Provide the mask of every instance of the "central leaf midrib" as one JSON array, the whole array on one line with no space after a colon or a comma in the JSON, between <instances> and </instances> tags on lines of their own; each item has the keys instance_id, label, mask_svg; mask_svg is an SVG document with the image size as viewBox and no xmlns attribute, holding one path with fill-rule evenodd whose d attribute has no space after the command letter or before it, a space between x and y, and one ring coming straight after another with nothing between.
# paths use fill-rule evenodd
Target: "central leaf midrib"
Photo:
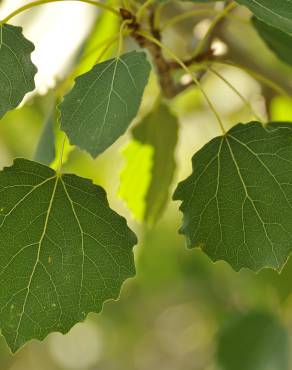
<instances>
[{"instance_id":1,"label":"central leaf midrib","mask_svg":"<svg viewBox=\"0 0 292 370\"><path fill-rule=\"evenodd\" d=\"M107 97L107 104L104 116L103 121L100 128L99 129L99 134L97 138L97 146L99 146L102 133L106 122L110 104L111 100L111 95L114 89L114 83L116 75L117 66L120 58L118 57L116 58L116 62L115 64L112 78L110 88L110 90ZM94 135L95 136L98 129L98 127L97 127L95 132Z\"/></svg>"}]
</instances>

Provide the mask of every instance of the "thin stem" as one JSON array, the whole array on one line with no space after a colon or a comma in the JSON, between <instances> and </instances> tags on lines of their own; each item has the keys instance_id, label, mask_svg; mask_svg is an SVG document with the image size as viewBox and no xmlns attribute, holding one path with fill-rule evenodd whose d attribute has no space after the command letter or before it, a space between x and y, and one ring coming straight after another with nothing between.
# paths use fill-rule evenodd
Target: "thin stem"
<instances>
[{"instance_id":1,"label":"thin stem","mask_svg":"<svg viewBox=\"0 0 292 370\"><path fill-rule=\"evenodd\" d=\"M232 13L229 13L225 15L226 18L232 21L237 21L243 23L247 25L250 25L250 18L245 18L236 14Z\"/></svg>"},{"instance_id":2,"label":"thin stem","mask_svg":"<svg viewBox=\"0 0 292 370\"><path fill-rule=\"evenodd\" d=\"M154 11L154 19L153 23L154 25L154 29L156 29L156 30L160 28L161 11L162 11L164 4L165 3L159 3L156 7Z\"/></svg>"},{"instance_id":3,"label":"thin stem","mask_svg":"<svg viewBox=\"0 0 292 370\"><path fill-rule=\"evenodd\" d=\"M162 25L161 30L162 31L180 22L185 20L185 19L193 17L193 16L218 13L219 12L215 9L196 9L194 10L180 14L169 19Z\"/></svg>"},{"instance_id":4,"label":"thin stem","mask_svg":"<svg viewBox=\"0 0 292 370\"><path fill-rule=\"evenodd\" d=\"M106 52L118 39L120 34L120 31L113 36L99 43L85 54L81 61L81 63L84 63L88 58L92 56L92 54L96 52L96 50L102 48L103 46L105 50L106 48ZM100 54L98 57L98 60L100 60L102 56Z\"/></svg>"},{"instance_id":5,"label":"thin stem","mask_svg":"<svg viewBox=\"0 0 292 370\"><path fill-rule=\"evenodd\" d=\"M222 12L217 10L213 8L213 9L207 8L209 9L197 9L186 12L183 13L173 17L168 20L162 25L161 29L162 31L178 23L194 16L206 15L213 14L222 14ZM224 17L225 17L233 21L238 21L247 24L249 24L250 20L246 18L241 17L235 14L224 13ZM159 4L160 6L164 4Z\"/></svg>"},{"instance_id":6,"label":"thin stem","mask_svg":"<svg viewBox=\"0 0 292 370\"><path fill-rule=\"evenodd\" d=\"M279 85L265 76L259 73L254 71L251 69L240 64L229 61L218 61L214 60L210 62L212 64L225 65L234 67L242 70L260 82L274 90L277 94L287 97L291 98L291 97L288 92L287 92Z\"/></svg>"},{"instance_id":7,"label":"thin stem","mask_svg":"<svg viewBox=\"0 0 292 370\"><path fill-rule=\"evenodd\" d=\"M220 79L237 95L243 102L246 106L251 112L254 116L259 122L264 123L260 116L256 113L251 104L240 92L237 88L233 85L221 74L217 71L212 68L213 67L208 67L207 70L208 70L218 77Z\"/></svg>"},{"instance_id":8,"label":"thin stem","mask_svg":"<svg viewBox=\"0 0 292 370\"><path fill-rule=\"evenodd\" d=\"M219 114L216 109L212 102L209 98L205 91L200 82L194 75L190 69L184 64L182 60L177 57L171 50L158 40L152 36L146 33L146 32L141 31L137 33L139 34L145 38L159 46L162 49L179 64L186 73L190 75L193 81L197 86L206 100L211 110L215 116L224 135L226 134L226 132L222 121Z\"/></svg>"},{"instance_id":9,"label":"thin stem","mask_svg":"<svg viewBox=\"0 0 292 370\"><path fill-rule=\"evenodd\" d=\"M63 157L65 145L66 139L66 134L64 134L64 138L62 144L60 155L57 171L56 171L59 176L61 173L62 168L63 164Z\"/></svg>"},{"instance_id":10,"label":"thin stem","mask_svg":"<svg viewBox=\"0 0 292 370\"><path fill-rule=\"evenodd\" d=\"M119 36L119 40L117 56L118 58L122 54L124 45L123 38L124 40L124 29L127 24L131 22L130 20L124 20L121 25L120 27Z\"/></svg>"},{"instance_id":11,"label":"thin stem","mask_svg":"<svg viewBox=\"0 0 292 370\"><path fill-rule=\"evenodd\" d=\"M36 7L45 4L57 2L65 2L74 1L86 3L92 5L93 5L102 9L107 10L118 16L120 16L119 12L117 10L110 6L106 4L94 1L95 0L39 0L27 4L17 9L11 13L0 22L0 24L2 24L6 23L14 17L25 11L34 7Z\"/></svg>"},{"instance_id":12,"label":"thin stem","mask_svg":"<svg viewBox=\"0 0 292 370\"><path fill-rule=\"evenodd\" d=\"M79 64L75 67L73 69L57 89L55 94L59 98L61 98L65 93L72 80L74 79L76 75L78 75L79 70L83 63L85 63L87 59L91 57L92 54L96 52L96 49L103 47L102 51L100 53L97 58L96 63L100 62L100 61L104 55L115 42L117 42L117 41L119 37L119 33L114 36L101 42L93 48L84 56Z\"/></svg>"},{"instance_id":13,"label":"thin stem","mask_svg":"<svg viewBox=\"0 0 292 370\"><path fill-rule=\"evenodd\" d=\"M119 34L118 36L116 36L112 38L109 41L104 47L100 54L99 55L96 61L96 63L99 63L103 57L109 50L110 47L116 43L120 36Z\"/></svg>"},{"instance_id":14,"label":"thin stem","mask_svg":"<svg viewBox=\"0 0 292 370\"><path fill-rule=\"evenodd\" d=\"M124 0L126 1L121 0L121 3L123 8L128 10L132 12L133 13L135 12L136 6L137 5L135 1L136 0Z\"/></svg>"},{"instance_id":15,"label":"thin stem","mask_svg":"<svg viewBox=\"0 0 292 370\"><path fill-rule=\"evenodd\" d=\"M121 0L121 4L123 8L128 9L129 9L130 5L128 0Z\"/></svg>"},{"instance_id":16,"label":"thin stem","mask_svg":"<svg viewBox=\"0 0 292 370\"><path fill-rule=\"evenodd\" d=\"M144 14L148 7L152 4L154 0L146 0L143 4L138 10L136 14L136 18L138 23L140 22Z\"/></svg>"},{"instance_id":17,"label":"thin stem","mask_svg":"<svg viewBox=\"0 0 292 370\"><path fill-rule=\"evenodd\" d=\"M220 21L223 18L233 9L237 6L237 4L233 2L229 4L224 8L224 9L215 16L210 25L206 33L202 39L199 42L196 48L195 49L194 54L195 56L200 54L204 48L205 45L210 35L216 26Z\"/></svg>"}]
</instances>

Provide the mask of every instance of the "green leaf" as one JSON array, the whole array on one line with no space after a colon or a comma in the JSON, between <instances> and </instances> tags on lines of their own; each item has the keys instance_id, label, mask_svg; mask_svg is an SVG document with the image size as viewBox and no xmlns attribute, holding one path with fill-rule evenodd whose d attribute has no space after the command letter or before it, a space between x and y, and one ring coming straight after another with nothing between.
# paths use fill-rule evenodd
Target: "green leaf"
<instances>
[{"instance_id":1,"label":"green leaf","mask_svg":"<svg viewBox=\"0 0 292 370\"><path fill-rule=\"evenodd\" d=\"M37 70L31 61L31 54L34 49L34 45L23 36L22 32L22 28L13 26L6 24L0 25L0 119L8 111L17 107L23 99L26 93L35 89L34 78Z\"/></svg>"},{"instance_id":2,"label":"green leaf","mask_svg":"<svg viewBox=\"0 0 292 370\"><path fill-rule=\"evenodd\" d=\"M257 18L272 26L273 26L287 33L292 35L292 1L282 0L235 0L240 4L247 6L254 14Z\"/></svg>"},{"instance_id":3,"label":"green leaf","mask_svg":"<svg viewBox=\"0 0 292 370\"><path fill-rule=\"evenodd\" d=\"M135 272L132 249L136 242L136 235L127 227L126 220L110 209L103 189L93 184L90 180L68 174L58 175L51 169L38 163L18 158L12 166L0 172L0 246L1 256L0 279L0 329L13 353L31 338L42 339L54 330L65 333L76 323L83 320L89 312L99 312L105 300L118 298L121 285L126 278L133 276Z\"/></svg>"},{"instance_id":4,"label":"green leaf","mask_svg":"<svg viewBox=\"0 0 292 370\"><path fill-rule=\"evenodd\" d=\"M261 37L265 42L270 49L283 61L291 65L292 65L292 52L291 48L292 42L292 36L273 27L261 21L254 17L253 16L252 22L257 31Z\"/></svg>"},{"instance_id":5,"label":"green leaf","mask_svg":"<svg viewBox=\"0 0 292 370\"><path fill-rule=\"evenodd\" d=\"M292 123L292 98L285 96L275 96L270 103L270 116L273 121L291 121Z\"/></svg>"},{"instance_id":6,"label":"green leaf","mask_svg":"<svg viewBox=\"0 0 292 370\"><path fill-rule=\"evenodd\" d=\"M266 129L255 121L245 125L239 124L233 128L224 136L215 138L202 148L192 159L193 174L179 185L173 197L182 201L181 209L184 215L184 221L180 232L186 235L189 247L200 247L213 261L222 260L228 261L235 270L247 267L254 270L258 270L264 267L271 267L281 271L292 249L292 174L291 170L292 156L292 126L288 123L277 123L269 124Z\"/></svg>"},{"instance_id":7,"label":"green leaf","mask_svg":"<svg viewBox=\"0 0 292 370\"><path fill-rule=\"evenodd\" d=\"M145 221L150 224L154 224L161 215L167 203L169 196L169 190L173 179L175 168L175 163L174 152L176 147L178 136L178 122L176 116L173 115L165 104L160 104L135 127L132 132L133 140L125 151L125 155L127 163L121 175L121 184L119 192L120 196L127 201L129 207L137 218Z\"/></svg>"},{"instance_id":8,"label":"green leaf","mask_svg":"<svg viewBox=\"0 0 292 370\"><path fill-rule=\"evenodd\" d=\"M56 155L55 142L54 128L53 127L55 119L55 106L54 109L49 116L45 122L44 127L39 140L34 156L35 161L46 165L50 165L54 160Z\"/></svg>"},{"instance_id":9,"label":"green leaf","mask_svg":"<svg viewBox=\"0 0 292 370\"><path fill-rule=\"evenodd\" d=\"M146 58L146 53L133 51L124 55L96 65L92 70L76 79L76 83L72 90L65 98L63 102L60 106L61 114L61 128L65 131L69 138L71 143L76 145L90 153L94 157L101 153L111 145L126 131L132 120L136 115L140 105L144 89L147 83L150 71L150 65Z\"/></svg>"},{"instance_id":10,"label":"green leaf","mask_svg":"<svg viewBox=\"0 0 292 370\"><path fill-rule=\"evenodd\" d=\"M153 147L135 140L132 140L125 148L123 151L123 155L125 160L125 166L122 171L120 177L120 185L118 195L119 193L120 198L124 200L135 218L140 221L143 221L146 207L145 200L151 181L151 172L153 164Z\"/></svg>"},{"instance_id":11,"label":"green leaf","mask_svg":"<svg viewBox=\"0 0 292 370\"><path fill-rule=\"evenodd\" d=\"M273 369L282 370L289 370L289 337L288 333L283 326L275 316L269 313L252 312L244 315L240 315L232 318L228 317L228 325L222 329L219 335L217 356L220 367L223 370L269 370Z\"/></svg>"}]
</instances>

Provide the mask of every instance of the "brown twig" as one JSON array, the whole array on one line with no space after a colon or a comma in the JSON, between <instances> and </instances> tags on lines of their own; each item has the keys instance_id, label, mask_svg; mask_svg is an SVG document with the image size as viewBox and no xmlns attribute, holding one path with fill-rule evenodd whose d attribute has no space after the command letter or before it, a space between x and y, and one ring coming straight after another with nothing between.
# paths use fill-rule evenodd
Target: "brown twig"
<instances>
[{"instance_id":1,"label":"brown twig","mask_svg":"<svg viewBox=\"0 0 292 370\"><path fill-rule=\"evenodd\" d=\"M158 72L159 81L164 95L168 98L173 98L177 93L177 88L173 80L171 73L171 69L169 65L168 61L166 61L159 46L148 40L139 34L141 27L139 23L137 23L136 17L132 13L127 10L122 8L120 12L122 19L130 21L127 26L131 31L131 35L142 48L146 48L150 53L152 57ZM152 20L150 23L151 32L155 37L159 39L161 38L159 30L154 29L154 24Z\"/></svg>"},{"instance_id":2,"label":"brown twig","mask_svg":"<svg viewBox=\"0 0 292 370\"><path fill-rule=\"evenodd\" d=\"M153 62L157 70L157 72L161 89L165 97L170 98L174 97L189 87L193 82L187 84L183 84L179 82L175 82L172 75L173 70L181 68L176 62L167 60L164 56L161 47L140 35L141 26L138 22L134 14L125 9L121 8L120 13L123 20L129 21L127 26L131 32L130 35L142 48L146 48L152 56ZM190 65L207 59L210 59L213 54L213 50L210 49L196 57L186 61L186 65ZM160 30L156 29L154 23L154 13L152 8L151 10L149 19L150 31L151 33L156 39L161 40L161 35Z\"/></svg>"}]
</instances>

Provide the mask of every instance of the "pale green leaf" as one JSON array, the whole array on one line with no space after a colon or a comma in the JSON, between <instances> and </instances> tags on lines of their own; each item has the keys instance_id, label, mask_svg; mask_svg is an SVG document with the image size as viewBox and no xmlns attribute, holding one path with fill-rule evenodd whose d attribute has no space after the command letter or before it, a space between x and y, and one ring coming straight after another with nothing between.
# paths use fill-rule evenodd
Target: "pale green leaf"
<instances>
[{"instance_id":1,"label":"pale green leaf","mask_svg":"<svg viewBox=\"0 0 292 370\"><path fill-rule=\"evenodd\" d=\"M23 99L26 93L33 90L35 88L34 77L37 71L31 60L31 54L34 49L34 45L23 36L21 28L6 24L0 25L0 118L8 111L17 107Z\"/></svg>"},{"instance_id":2,"label":"pale green leaf","mask_svg":"<svg viewBox=\"0 0 292 370\"><path fill-rule=\"evenodd\" d=\"M289 370L289 337L288 333L277 317L269 313L259 312L252 312L247 314L234 317L228 316L228 321L219 333L218 340L218 347L217 356L220 367L220 369L225 370Z\"/></svg>"},{"instance_id":3,"label":"pale green leaf","mask_svg":"<svg viewBox=\"0 0 292 370\"><path fill-rule=\"evenodd\" d=\"M58 175L51 169L38 163L18 158L12 166L3 170L0 174L0 247L1 258L0 277L0 325L2 334L13 352L32 338L42 339L54 330L65 333L76 323L83 320L89 312L100 312L104 301L117 298L123 281L135 273L132 248L136 242L136 235L127 227L126 220L110 209L103 189L93 184L90 180L72 175Z\"/></svg>"},{"instance_id":4,"label":"pale green leaf","mask_svg":"<svg viewBox=\"0 0 292 370\"><path fill-rule=\"evenodd\" d=\"M123 155L125 159L125 165L121 173L120 178L119 197L124 200L135 218L140 221L144 221L145 207L146 209L145 199L151 180L151 171L153 164L153 147L147 144L145 144L133 139L130 142L123 151Z\"/></svg>"},{"instance_id":5,"label":"pale green leaf","mask_svg":"<svg viewBox=\"0 0 292 370\"><path fill-rule=\"evenodd\" d=\"M253 17L252 22L257 31L261 37L265 42L270 49L283 61L288 64L292 65L292 51L291 47L292 43L292 33L291 35L284 32L257 19L257 18Z\"/></svg>"},{"instance_id":6,"label":"pale green leaf","mask_svg":"<svg viewBox=\"0 0 292 370\"><path fill-rule=\"evenodd\" d=\"M65 98L63 102L60 106L61 114L61 126L68 136L71 143L87 151L94 157L101 153L116 141L126 130L137 113L140 105L144 89L147 83L150 71L150 65L146 58L146 53L133 51L124 55L96 65L92 70L76 79L76 83L71 92Z\"/></svg>"},{"instance_id":7,"label":"pale green leaf","mask_svg":"<svg viewBox=\"0 0 292 370\"><path fill-rule=\"evenodd\" d=\"M228 261L235 270L245 267L256 270L266 267L270 267L281 270L292 250L292 131L288 123L277 123L269 124L266 129L257 122L253 122L245 125L239 124L233 128L224 136L215 138L194 155L192 160L193 174L179 185L173 197L182 201L181 209L184 216L184 221L180 232L186 235L189 247L200 247L213 261L222 260Z\"/></svg>"},{"instance_id":8,"label":"pale green leaf","mask_svg":"<svg viewBox=\"0 0 292 370\"><path fill-rule=\"evenodd\" d=\"M257 18L272 26L273 26L287 33L292 35L292 2L289 0L235 0L240 4L247 6L254 14Z\"/></svg>"},{"instance_id":9,"label":"pale green leaf","mask_svg":"<svg viewBox=\"0 0 292 370\"><path fill-rule=\"evenodd\" d=\"M284 96L275 96L270 103L270 114L271 120L276 121L291 121L292 123L292 98Z\"/></svg>"},{"instance_id":10,"label":"pale green leaf","mask_svg":"<svg viewBox=\"0 0 292 370\"><path fill-rule=\"evenodd\" d=\"M178 137L178 123L177 118L173 115L165 104L160 104L149 114L133 129L132 134L134 140L125 151L126 165L121 175L120 196L127 201L129 207L137 218L145 221L150 224L154 224L161 215L167 203L169 196L169 191L173 178L175 170L175 161L174 154Z\"/></svg>"}]
</instances>

